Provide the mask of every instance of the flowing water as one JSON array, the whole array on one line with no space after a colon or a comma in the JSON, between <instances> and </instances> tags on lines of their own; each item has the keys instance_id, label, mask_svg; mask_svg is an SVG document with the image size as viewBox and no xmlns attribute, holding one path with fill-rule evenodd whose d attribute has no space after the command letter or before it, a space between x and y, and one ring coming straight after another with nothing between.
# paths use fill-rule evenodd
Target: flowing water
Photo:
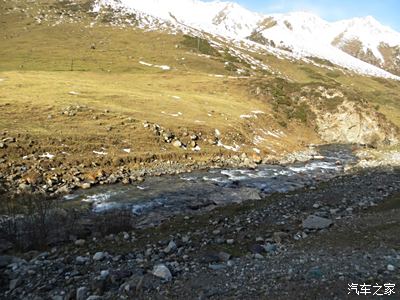
<instances>
[{"instance_id":1,"label":"flowing water","mask_svg":"<svg viewBox=\"0 0 400 300\"><path fill-rule=\"evenodd\" d=\"M205 171L195 171L191 173L147 178L145 182L131 185L115 185L99 186L89 190L81 190L71 195L66 196L65 200L89 202L94 212L99 213L116 209L130 210L134 215L141 216L156 212L164 216L211 208L217 206L232 203L240 203L246 200L259 200L273 193L284 193L308 186L313 186L319 182L328 180L343 173L345 166L356 162L350 146L340 145L319 146L318 151L323 157L306 162L292 164L283 166L277 165L259 165L256 170L246 169L213 169Z\"/></svg>"}]
</instances>

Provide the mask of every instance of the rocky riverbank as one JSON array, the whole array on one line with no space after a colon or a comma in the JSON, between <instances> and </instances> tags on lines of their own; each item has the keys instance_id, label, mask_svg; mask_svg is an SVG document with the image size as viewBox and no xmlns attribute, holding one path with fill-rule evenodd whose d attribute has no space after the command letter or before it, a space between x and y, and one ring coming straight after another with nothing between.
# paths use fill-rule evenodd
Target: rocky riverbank
<instances>
[{"instance_id":1,"label":"rocky riverbank","mask_svg":"<svg viewBox=\"0 0 400 300\"><path fill-rule=\"evenodd\" d=\"M152 156L137 158L123 157L119 154L113 159L108 158L107 153L94 151L94 157L90 160L81 156L77 157L71 157L64 151L62 157L57 157L49 152L43 152L30 138L21 136L15 138L4 133L0 143L0 180L5 190L14 193L41 193L51 196L56 196L68 194L78 189L88 189L94 186L120 183L128 185L142 182L145 177L150 177L166 175L173 175L211 168L247 168L254 169L260 164L283 164L310 160L320 155L313 145L300 151L287 154L262 156L257 154L236 153L231 151L222 151L218 153L208 152L165 158ZM187 147L171 133L156 124L145 123L149 130L154 128L155 134L162 142L171 144L175 142L181 143L178 148ZM196 135L187 136L192 141L192 145L195 149L200 138ZM218 149L218 136L213 136L213 139L205 142L215 145ZM33 153L28 155L22 153Z\"/></svg>"},{"instance_id":2,"label":"rocky riverbank","mask_svg":"<svg viewBox=\"0 0 400 300\"><path fill-rule=\"evenodd\" d=\"M354 297L347 288L349 283L380 285L399 282L400 276L399 227L400 169L388 170L365 170L361 173L343 176L317 186L286 194L274 195L262 201L252 201L237 205L233 205L204 214L191 216L178 216L166 221L158 228L136 229L106 236L77 236L72 244L55 246L44 252L33 251L0 257L1 279L1 297L9 299L82 299L181 298L218 299L222 298L327 299L345 299Z\"/></svg>"}]
</instances>

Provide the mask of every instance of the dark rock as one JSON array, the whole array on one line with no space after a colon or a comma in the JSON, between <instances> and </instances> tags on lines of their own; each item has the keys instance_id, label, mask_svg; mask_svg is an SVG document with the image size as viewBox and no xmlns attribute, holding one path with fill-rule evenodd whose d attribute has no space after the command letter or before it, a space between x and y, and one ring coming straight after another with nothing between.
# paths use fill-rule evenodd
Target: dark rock
<instances>
[{"instance_id":1,"label":"dark rock","mask_svg":"<svg viewBox=\"0 0 400 300\"><path fill-rule=\"evenodd\" d=\"M232 256L228 253L224 252L219 252L218 255L219 261L223 262L227 262L231 257Z\"/></svg>"},{"instance_id":2,"label":"dark rock","mask_svg":"<svg viewBox=\"0 0 400 300\"><path fill-rule=\"evenodd\" d=\"M10 264L15 262L16 258L12 256L6 255L2 256L0 256L0 268L3 268L9 265Z\"/></svg>"},{"instance_id":3,"label":"dark rock","mask_svg":"<svg viewBox=\"0 0 400 300\"><path fill-rule=\"evenodd\" d=\"M306 229L324 229L329 227L333 224L332 220L320 217L313 215L311 215L305 219L302 224L303 228Z\"/></svg>"},{"instance_id":4,"label":"dark rock","mask_svg":"<svg viewBox=\"0 0 400 300\"><path fill-rule=\"evenodd\" d=\"M307 277L313 279L318 279L322 278L323 274L320 268L318 267L314 267L310 269L307 273Z\"/></svg>"},{"instance_id":5,"label":"dark rock","mask_svg":"<svg viewBox=\"0 0 400 300\"><path fill-rule=\"evenodd\" d=\"M255 244L251 246L250 249L251 253L256 254L264 253L266 251L264 247L258 244Z\"/></svg>"},{"instance_id":6,"label":"dark rock","mask_svg":"<svg viewBox=\"0 0 400 300\"><path fill-rule=\"evenodd\" d=\"M19 277L18 278L11 280L9 284L9 290L11 291L15 289L16 288L21 285L22 281L22 279L23 278Z\"/></svg>"},{"instance_id":7,"label":"dark rock","mask_svg":"<svg viewBox=\"0 0 400 300\"><path fill-rule=\"evenodd\" d=\"M107 285L107 279L98 277L96 277L91 283L91 288L96 294L103 295L106 289Z\"/></svg>"},{"instance_id":8,"label":"dark rock","mask_svg":"<svg viewBox=\"0 0 400 300\"><path fill-rule=\"evenodd\" d=\"M77 289L76 294L76 300L85 300L87 298L88 288L86 287L81 287Z\"/></svg>"}]
</instances>

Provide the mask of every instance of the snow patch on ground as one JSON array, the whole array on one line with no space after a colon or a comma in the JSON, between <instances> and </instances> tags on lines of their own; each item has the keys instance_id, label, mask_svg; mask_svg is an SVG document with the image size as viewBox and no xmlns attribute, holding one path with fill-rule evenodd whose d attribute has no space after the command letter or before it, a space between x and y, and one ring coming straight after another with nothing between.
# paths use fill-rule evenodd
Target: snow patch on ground
<instances>
[{"instance_id":1,"label":"snow patch on ground","mask_svg":"<svg viewBox=\"0 0 400 300\"><path fill-rule=\"evenodd\" d=\"M139 61L139 64L144 65L149 67L153 67L161 69L166 71L171 69L171 67L166 65L157 65L148 63L143 61Z\"/></svg>"},{"instance_id":2,"label":"snow patch on ground","mask_svg":"<svg viewBox=\"0 0 400 300\"><path fill-rule=\"evenodd\" d=\"M99 155L107 155L108 153L107 152L99 151L93 151L94 154Z\"/></svg>"},{"instance_id":3,"label":"snow patch on ground","mask_svg":"<svg viewBox=\"0 0 400 300\"><path fill-rule=\"evenodd\" d=\"M183 115L183 113L179 112L171 114L169 114L164 111L163 111L160 113L174 117L178 117Z\"/></svg>"},{"instance_id":4,"label":"snow patch on ground","mask_svg":"<svg viewBox=\"0 0 400 300\"><path fill-rule=\"evenodd\" d=\"M241 120L242 119L246 119L257 118L257 115L252 114L248 115L247 115L243 114L245 115L240 115Z\"/></svg>"},{"instance_id":5,"label":"snow patch on ground","mask_svg":"<svg viewBox=\"0 0 400 300\"><path fill-rule=\"evenodd\" d=\"M235 144L232 146L226 145L224 144L220 141L219 140L217 146L222 147L228 150L235 151L233 152L238 152L240 150L240 146Z\"/></svg>"},{"instance_id":6,"label":"snow patch on ground","mask_svg":"<svg viewBox=\"0 0 400 300\"><path fill-rule=\"evenodd\" d=\"M43 158L52 159L56 156L52 154L51 154L47 152L48 153L42 154L44 155L39 155L40 158Z\"/></svg>"}]
</instances>

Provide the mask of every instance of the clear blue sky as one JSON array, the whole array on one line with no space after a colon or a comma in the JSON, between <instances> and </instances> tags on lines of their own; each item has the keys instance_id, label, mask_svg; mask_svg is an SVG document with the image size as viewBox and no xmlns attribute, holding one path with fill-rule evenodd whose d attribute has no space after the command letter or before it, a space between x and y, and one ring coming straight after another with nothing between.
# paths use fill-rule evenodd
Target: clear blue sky
<instances>
[{"instance_id":1,"label":"clear blue sky","mask_svg":"<svg viewBox=\"0 0 400 300\"><path fill-rule=\"evenodd\" d=\"M325 20L332 21L351 18L354 17L361 17L370 15L374 17L383 24L390 26L400 32L400 0L230 0L228 1L236 2L251 10L263 13L271 13L295 11L310 11L316 13Z\"/></svg>"}]
</instances>

